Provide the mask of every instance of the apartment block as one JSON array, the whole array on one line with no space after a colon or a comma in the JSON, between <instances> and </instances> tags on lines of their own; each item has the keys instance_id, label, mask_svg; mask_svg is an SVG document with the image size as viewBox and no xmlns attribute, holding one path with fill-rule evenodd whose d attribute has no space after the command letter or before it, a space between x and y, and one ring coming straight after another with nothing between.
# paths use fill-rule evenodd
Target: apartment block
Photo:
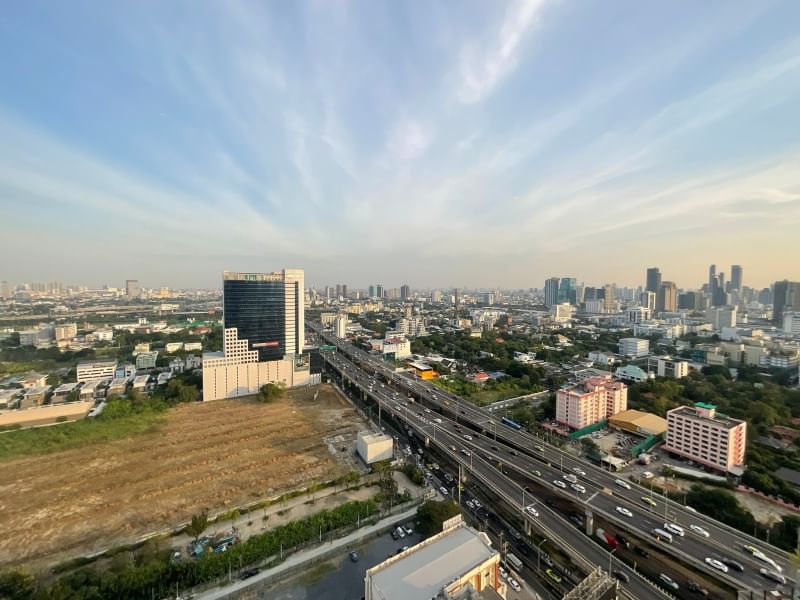
<instances>
[{"instance_id":1,"label":"apartment block","mask_svg":"<svg viewBox=\"0 0 800 600\"><path fill-rule=\"evenodd\" d=\"M717 413L715 404L697 403L692 407L686 406L667 411L667 435L664 449L670 453L696 462L722 472L740 475L743 471L746 446L746 422L731 418L721 413Z\"/></svg>"},{"instance_id":2,"label":"apartment block","mask_svg":"<svg viewBox=\"0 0 800 600\"><path fill-rule=\"evenodd\" d=\"M649 340L632 337L630 338L621 338L618 343L618 351L620 355L634 358L638 358L646 356L649 354Z\"/></svg>"},{"instance_id":3,"label":"apartment block","mask_svg":"<svg viewBox=\"0 0 800 600\"><path fill-rule=\"evenodd\" d=\"M104 360L102 361L92 361L82 362L77 365L76 372L78 382L84 382L96 379L114 379L117 365L117 360Z\"/></svg>"},{"instance_id":4,"label":"apartment block","mask_svg":"<svg viewBox=\"0 0 800 600\"><path fill-rule=\"evenodd\" d=\"M663 359L659 358L657 362L657 373L659 377L666 377L679 379L688 375L689 369L689 365L688 361L682 360Z\"/></svg>"},{"instance_id":5,"label":"apartment block","mask_svg":"<svg viewBox=\"0 0 800 600\"><path fill-rule=\"evenodd\" d=\"M614 415L627 409L627 387L624 383L612 380L611 376L602 377L589 378L576 386L558 390L556 394L556 421L573 429L581 429Z\"/></svg>"}]
</instances>

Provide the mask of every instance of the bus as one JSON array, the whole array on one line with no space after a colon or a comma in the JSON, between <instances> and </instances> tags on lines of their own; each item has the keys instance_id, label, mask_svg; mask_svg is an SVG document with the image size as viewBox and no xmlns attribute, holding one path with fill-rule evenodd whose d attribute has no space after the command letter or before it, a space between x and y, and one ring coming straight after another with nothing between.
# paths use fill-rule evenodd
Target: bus
<instances>
[{"instance_id":1,"label":"bus","mask_svg":"<svg viewBox=\"0 0 800 600\"><path fill-rule=\"evenodd\" d=\"M506 563L519 573L521 573L522 567L523 569L523 564L518 557L517 557L512 553L508 552L506 555Z\"/></svg>"},{"instance_id":2,"label":"bus","mask_svg":"<svg viewBox=\"0 0 800 600\"><path fill-rule=\"evenodd\" d=\"M506 417L502 417L501 419L501 423L511 428L517 430L521 430L522 426L514 421Z\"/></svg>"}]
</instances>

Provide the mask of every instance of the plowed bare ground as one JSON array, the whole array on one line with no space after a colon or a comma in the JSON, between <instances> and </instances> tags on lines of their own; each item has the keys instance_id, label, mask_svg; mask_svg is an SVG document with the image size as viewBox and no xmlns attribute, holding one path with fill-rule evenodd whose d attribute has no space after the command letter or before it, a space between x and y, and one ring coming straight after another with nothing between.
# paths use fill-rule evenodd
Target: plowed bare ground
<instances>
[{"instance_id":1,"label":"plowed bare ground","mask_svg":"<svg viewBox=\"0 0 800 600\"><path fill-rule=\"evenodd\" d=\"M365 426L350 405L329 386L322 386L317 401L312 401L314 389L291 390L285 399L269 405L243 400L229 400L179 406L170 410L166 423L156 431L105 444L98 444L46 455L14 460L0 466L0 565L20 564L37 571L72 557L90 554L187 521L202 509L212 513L342 475L352 469L351 454L356 432Z\"/></svg>"}]
</instances>

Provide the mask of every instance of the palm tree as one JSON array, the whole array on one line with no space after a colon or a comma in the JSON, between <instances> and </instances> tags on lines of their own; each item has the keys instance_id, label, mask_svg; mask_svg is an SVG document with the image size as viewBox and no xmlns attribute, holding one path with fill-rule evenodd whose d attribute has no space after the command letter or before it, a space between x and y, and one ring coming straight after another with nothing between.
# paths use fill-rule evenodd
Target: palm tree
<instances>
[{"instance_id":1,"label":"palm tree","mask_svg":"<svg viewBox=\"0 0 800 600\"><path fill-rule=\"evenodd\" d=\"M197 515L193 515L190 524L186 526L185 531L188 534L194 536L195 543L208 526L208 515L204 512Z\"/></svg>"}]
</instances>

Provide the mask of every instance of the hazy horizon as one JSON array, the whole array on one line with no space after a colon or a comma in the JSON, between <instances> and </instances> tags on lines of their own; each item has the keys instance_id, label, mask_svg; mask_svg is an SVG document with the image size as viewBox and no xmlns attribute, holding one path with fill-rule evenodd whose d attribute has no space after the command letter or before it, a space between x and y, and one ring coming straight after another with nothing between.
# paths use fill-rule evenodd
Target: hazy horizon
<instances>
[{"instance_id":1,"label":"hazy horizon","mask_svg":"<svg viewBox=\"0 0 800 600\"><path fill-rule=\"evenodd\" d=\"M541 288L548 276L572 276L591 285L641 286L647 267L660 266L662 277L688 289L705 283L710 262L730 278L730 264L743 265L744 284L760 289L781 278L800 280L800 43L798 3L573 3L546 1L442 4L371 2L242 3L27 3L8 6L0 23L3 87L0 91L0 202L3 219L1 280L122 286L129 277L148 287L220 287L222 270L269 271L292 266L305 268L307 286L345 283L354 289L377 283L390 287Z\"/></svg>"}]
</instances>

